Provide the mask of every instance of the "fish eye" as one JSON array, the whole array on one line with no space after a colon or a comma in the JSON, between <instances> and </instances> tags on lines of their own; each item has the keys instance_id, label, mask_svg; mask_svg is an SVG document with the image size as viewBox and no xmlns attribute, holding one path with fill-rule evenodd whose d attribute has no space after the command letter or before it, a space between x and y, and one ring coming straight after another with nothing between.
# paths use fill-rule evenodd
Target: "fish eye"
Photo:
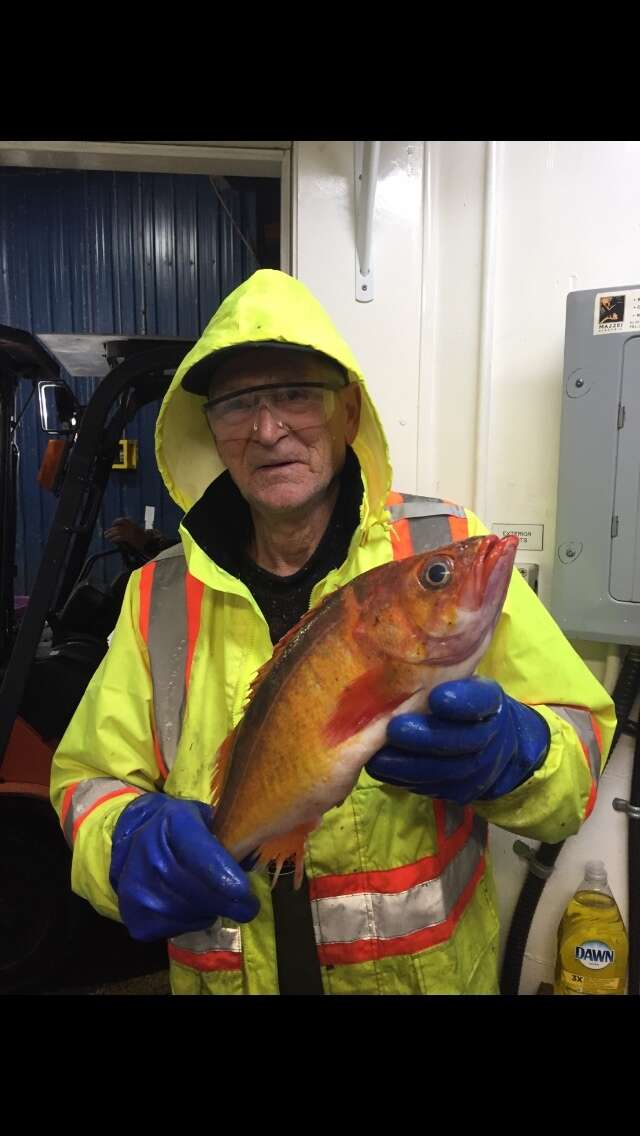
<instances>
[{"instance_id":1,"label":"fish eye","mask_svg":"<svg viewBox=\"0 0 640 1136\"><path fill-rule=\"evenodd\" d=\"M420 581L423 586L431 588L441 588L447 585L451 580L453 573L453 566L450 560L446 558L438 558L428 562L427 566L420 572Z\"/></svg>"}]
</instances>

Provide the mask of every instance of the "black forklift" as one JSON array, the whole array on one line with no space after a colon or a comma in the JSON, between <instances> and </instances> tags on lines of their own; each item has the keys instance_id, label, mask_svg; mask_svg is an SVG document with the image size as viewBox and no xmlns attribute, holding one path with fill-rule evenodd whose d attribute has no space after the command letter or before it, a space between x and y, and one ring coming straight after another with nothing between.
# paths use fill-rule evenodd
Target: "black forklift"
<instances>
[{"instance_id":1,"label":"black forklift","mask_svg":"<svg viewBox=\"0 0 640 1136\"><path fill-rule=\"evenodd\" d=\"M160 971L167 966L165 945L135 943L122 925L102 917L70 890L70 854L49 799L50 760L93 674L108 649L108 638L117 620L128 575L146 559L127 545L88 556L106 486L120 450L123 432L142 407L162 399L179 364L194 343L190 339L105 335L33 335L21 329L0 327L0 994L88 991L101 983L117 982ZM18 619L14 596L17 497L16 392L24 382L32 384L42 429L50 436L38 477L42 487L56 494L58 502L28 604ZM76 374L104 377L84 407L62 376L62 367ZM105 587L90 575L99 558L120 557L118 577ZM43 651L45 627L50 640Z\"/></svg>"}]
</instances>

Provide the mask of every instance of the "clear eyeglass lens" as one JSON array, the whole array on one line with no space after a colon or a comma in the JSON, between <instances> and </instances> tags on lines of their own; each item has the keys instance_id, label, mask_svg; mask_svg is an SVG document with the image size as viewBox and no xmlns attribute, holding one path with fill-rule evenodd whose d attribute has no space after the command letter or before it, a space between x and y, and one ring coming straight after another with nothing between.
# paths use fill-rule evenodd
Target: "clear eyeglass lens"
<instances>
[{"instance_id":1,"label":"clear eyeglass lens","mask_svg":"<svg viewBox=\"0 0 640 1136\"><path fill-rule=\"evenodd\" d=\"M205 409L210 425L216 436L222 440L248 437L253 430L262 407L266 407L277 421L294 430L322 425L329 419L335 404L334 391L321 385L309 386L287 385L238 394L211 405L206 404Z\"/></svg>"}]
</instances>

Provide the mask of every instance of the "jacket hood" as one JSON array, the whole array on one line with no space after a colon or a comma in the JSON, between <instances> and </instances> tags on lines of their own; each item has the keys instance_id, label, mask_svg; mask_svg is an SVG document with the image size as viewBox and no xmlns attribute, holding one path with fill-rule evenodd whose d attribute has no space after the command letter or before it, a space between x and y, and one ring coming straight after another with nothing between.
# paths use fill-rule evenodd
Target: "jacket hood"
<instances>
[{"instance_id":1,"label":"jacket hood","mask_svg":"<svg viewBox=\"0 0 640 1136\"><path fill-rule=\"evenodd\" d=\"M161 406L155 433L157 463L168 491L180 508L187 512L224 469L201 408L207 396L188 393L181 384L190 370L207 357L244 343L279 342L310 347L336 360L347 372L350 381L359 383L362 389L362 412L360 426L353 446L361 466L365 486L362 523L384 520L385 502L391 482L391 470L386 437L357 361L321 305L302 282L281 271L266 269L258 271L227 296L210 321L200 338L179 366Z\"/></svg>"}]
</instances>

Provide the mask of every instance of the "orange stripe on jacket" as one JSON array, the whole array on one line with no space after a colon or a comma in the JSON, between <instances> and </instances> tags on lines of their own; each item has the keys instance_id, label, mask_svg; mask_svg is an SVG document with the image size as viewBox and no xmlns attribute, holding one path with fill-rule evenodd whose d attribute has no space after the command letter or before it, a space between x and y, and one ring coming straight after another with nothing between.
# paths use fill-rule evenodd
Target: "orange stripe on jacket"
<instances>
[{"instance_id":1,"label":"orange stripe on jacket","mask_svg":"<svg viewBox=\"0 0 640 1136\"><path fill-rule=\"evenodd\" d=\"M156 729L154 721L152 728L153 737L154 752L158 769L163 779L166 780L169 774L169 770L165 763L160 747Z\"/></svg>"},{"instance_id":2,"label":"orange stripe on jacket","mask_svg":"<svg viewBox=\"0 0 640 1136\"><path fill-rule=\"evenodd\" d=\"M215 950L200 953L177 947L171 944L168 949L169 957L173 960L185 966L202 972L227 971L242 970L242 954L238 952Z\"/></svg>"},{"instance_id":3,"label":"orange stripe on jacket","mask_svg":"<svg viewBox=\"0 0 640 1136\"><path fill-rule=\"evenodd\" d=\"M148 637L151 599L156 563L152 560L141 569L139 588L140 600L139 627L141 635L146 645L148 643Z\"/></svg>"},{"instance_id":4,"label":"orange stripe on jacket","mask_svg":"<svg viewBox=\"0 0 640 1136\"><path fill-rule=\"evenodd\" d=\"M68 786L67 790L64 793L60 816L60 823L63 829L64 827L69 809L71 805L73 794L81 782L77 781Z\"/></svg>"},{"instance_id":5,"label":"orange stripe on jacket","mask_svg":"<svg viewBox=\"0 0 640 1136\"><path fill-rule=\"evenodd\" d=\"M192 663L195 647L200 627L201 608L204 589L204 584L187 572L185 578L185 587L187 614L187 640L188 644L185 671L185 691L188 691Z\"/></svg>"},{"instance_id":6,"label":"orange stripe on jacket","mask_svg":"<svg viewBox=\"0 0 640 1136\"><path fill-rule=\"evenodd\" d=\"M151 601L156 562L152 560L141 569L139 587L140 603L139 624L140 634L148 647L148 641ZM162 756L154 720L152 723L152 729L154 752L159 772L165 781L168 776L169 772Z\"/></svg>"},{"instance_id":7,"label":"orange stripe on jacket","mask_svg":"<svg viewBox=\"0 0 640 1136\"><path fill-rule=\"evenodd\" d=\"M413 555L414 549L409 522L406 518L393 522L392 529L394 534L392 537L392 547L394 561L402 560ZM404 500L403 495L395 491L391 491L388 495L386 502L387 507L398 504L403 504Z\"/></svg>"},{"instance_id":8,"label":"orange stripe on jacket","mask_svg":"<svg viewBox=\"0 0 640 1136\"><path fill-rule=\"evenodd\" d=\"M449 518L449 522L452 542L466 540L468 536L468 521L466 516L462 517L451 515Z\"/></svg>"},{"instance_id":9,"label":"orange stripe on jacket","mask_svg":"<svg viewBox=\"0 0 640 1136\"><path fill-rule=\"evenodd\" d=\"M72 830L72 842L75 842L78 830L82 824L92 813L98 806L113 798L128 794L135 796L143 795L143 791L132 787L125 787L108 793L94 802L74 823Z\"/></svg>"},{"instance_id":10,"label":"orange stripe on jacket","mask_svg":"<svg viewBox=\"0 0 640 1136\"><path fill-rule=\"evenodd\" d=\"M322 944L318 946L318 955L321 965L329 966L342 965L375 960L387 957L413 953L436 945L450 939L461 917L470 901L485 870L484 855L448 917L440 923L396 938L382 940L378 939L359 940L349 943L336 943Z\"/></svg>"},{"instance_id":11,"label":"orange stripe on jacket","mask_svg":"<svg viewBox=\"0 0 640 1136\"><path fill-rule=\"evenodd\" d=\"M386 870L360 872L342 875L329 875L309 879L309 891L311 899L316 900L370 892L385 894L397 894L439 877L447 866L461 850L469 838L473 824L473 811L466 808L462 824L449 836L439 835L438 852L407 865Z\"/></svg>"}]
</instances>

